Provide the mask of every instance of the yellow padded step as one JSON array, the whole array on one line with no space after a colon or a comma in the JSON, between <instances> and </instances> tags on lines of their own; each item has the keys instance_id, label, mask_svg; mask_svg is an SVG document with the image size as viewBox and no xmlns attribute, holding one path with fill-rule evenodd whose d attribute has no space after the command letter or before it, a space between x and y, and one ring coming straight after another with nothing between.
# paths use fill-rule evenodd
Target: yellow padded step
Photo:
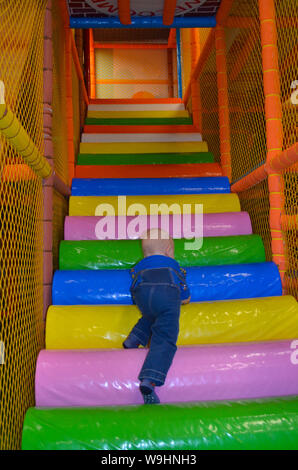
<instances>
[{"instance_id":1,"label":"yellow padded step","mask_svg":"<svg viewBox=\"0 0 298 470\"><path fill-rule=\"evenodd\" d=\"M88 111L87 118L100 119L107 119L144 118L180 118L189 117L189 114L187 110L174 110L158 111L149 110L145 111Z\"/></svg>"},{"instance_id":2,"label":"yellow padded step","mask_svg":"<svg viewBox=\"0 0 298 470\"><path fill-rule=\"evenodd\" d=\"M208 146L206 142L134 142L125 143L119 142L114 143L80 143L80 154L140 154L181 153L208 152Z\"/></svg>"},{"instance_id":3,"label":"yellow padded step","mask_svg":"<svg viewBox=\"0 0 298 470\"><path fill-rule=\"evenodd\" d=\"M209 344L254 341L268 341L298 338L298 305L295 299L290 296L237 300L218 302L192 303L181 307L180 329L178 341L178 345ZM46 331L46 349L81 349L104 348L121 348L123 341L137 321L140 315L136 306L131 305L116 305L90 306L79 305L75 306L52 306L48 309Z\"/></svg>"},{"instance_id":4,"label":"yellow padded step","mask_svg":"<svg viewBox=\"0 0 298 470\"><path fill-rule=\"evenodd\" d=\"M209 213L238 212L241 210L238 195L234 194L202 194L200 195L178 195L156 196L152 195L144 196L70 196L69 207L69 215L72 216L129 215L135 216L137 211L141 215L153 215L157 214L166 215L170 212L174 214L192 213L196 213L196 204L203 204L203 213ZM191 204L190 212L187 207L183 211L183 204ZM103 210L108 211L105 215Z\"/></svg>"}]
</instances>

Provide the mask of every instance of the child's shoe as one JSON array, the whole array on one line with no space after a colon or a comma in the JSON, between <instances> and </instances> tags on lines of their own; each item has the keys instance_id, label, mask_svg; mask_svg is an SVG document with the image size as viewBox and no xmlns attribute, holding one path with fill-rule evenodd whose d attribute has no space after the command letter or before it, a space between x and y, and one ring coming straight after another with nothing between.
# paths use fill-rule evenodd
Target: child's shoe
<instances>
[{"instance_id":1,"label":"child's shoe","mask_svg":"<svg viewBox=\"0 0 298 470\"><path fill-rule=\"evenodd\" d=\"M126 349L131 349L138 348L140 345L141 344L137 337L133 335L129 335L126 340L122 343L125 350Z\"/></svg>"},{"instance_id":2,"label":"child's shoe","mask_svg":"<svg viewBox=\"0 0 298 470\"><path fill-rule=\"evenodd\" d=\"M155 385L150 382L149 380L145 379L141 382L140 386L140 390L143 396L144 402L144 404L159 404L160 402L159 398L158 397L155 392Z\"/></svg>"}]
</instances>

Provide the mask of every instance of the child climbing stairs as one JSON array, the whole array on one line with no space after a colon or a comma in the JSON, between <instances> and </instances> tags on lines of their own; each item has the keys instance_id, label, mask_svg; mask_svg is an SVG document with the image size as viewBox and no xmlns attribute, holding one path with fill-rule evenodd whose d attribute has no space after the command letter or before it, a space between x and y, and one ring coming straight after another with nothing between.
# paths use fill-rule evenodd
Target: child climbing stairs
<instances>
[{"instance_id":1,"label":"child climbing stairs","mask_svg":"<svg viewBox=\"0 0 298 470\"><path fill-rule=\"evenodd\" d=\"M23 449L143 449L249 449L294 448L298 438L297 413L298 378L297 369L291 360L293 349L291 340L298 337L298 306L293 296L283 296L278 269L274 263L266 261L263 243L259 235L253 234L248 212L242 212L238 196L230 192L230 185L197 129L193 126L191 116L178 99L168 103L90 104L77 162L76 177L73 181L68 216L65 221L65 238L60 247L60 269L55 273L53 283L53 304L48 311L46 327L46 349L39 354L36 373L36 407L28 410L24 424ZM160 227L167 216L169 223L169 232L174 239L176 260L187 269L187 280L191 293L191 303L181 307L179 347L165 384L158 392L162 405L144 406L138 387L137 375L146 354L146 349L124 350L121 345L140 314L131 301L129 269L143 257L137 231L149 224ZM192 245L174 225L184 204L190 207L189 225L194 224L196 204L203 204L202 246ZM160 207L161 215L152 221L149 217L152 204ZM133 221L138 211L137 225Z\"/></svg>"}]
</instances>

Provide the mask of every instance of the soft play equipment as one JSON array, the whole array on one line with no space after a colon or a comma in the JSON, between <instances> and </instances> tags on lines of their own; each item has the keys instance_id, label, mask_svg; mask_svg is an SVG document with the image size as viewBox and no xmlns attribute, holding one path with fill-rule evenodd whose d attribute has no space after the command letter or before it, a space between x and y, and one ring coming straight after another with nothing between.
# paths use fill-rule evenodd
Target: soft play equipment
<instances>
[{"instance_id":1,"label":"soft play equipment","mask_svg":"<svg viewBox=\"0 0 298 470\"><path fill-rule=\"evenodd\" d=\"M230 193L230 187L228 178L224 177L204 177L200 178L160 178L157 183L156 179L144 178L135 179L131 178L123 179L74 179L72 183L72 196L107 196L130 195L151 195L172 194L176 195L181 194L197 194L220 193Z\"/></svg>"},{"instance_id":2,"label":"soft play equipment","mask_svg":"<svg viewBox=\"0 0 298 470\"><path fill-rule=\"evenodd\" d=\"M181 307L180 326L178 345L212 344L238 342L283 340L287 339L298 338L298 304L292 296L281 296L279 297L265 297L249 299L195 303L191 303ZM137 307L133 305L75 305L67 306L52 305L48 310L46 326L46 349L122 348L122 343L140 317Z\"/></svg>"},{"instance_id":3,"label":"soft play equipment","mask_svg":"<svg viewBox=\"0 0 298 470\"><path fill-rule=\"evenodd\" d=\"M192 302L216 300L234 299L281 295L282 291L279 272L276 265L271 262L237 265L191 267L187 269L187 281L190 291ZM131 304L132 300L130 292L131 278L129 270L109 270L56 271L53 280L53 305L98 304Z\"/></svg>"},{"instance_id":4,"label":"soft play equipment","mask_svg":"<svg viewBox=\"0 0 298 470\"><path fill-rule=\"evenodd\" d=\"M213 346L209 345L178 348L164 386L157 390L162 403L242 399L275 396L298 395L298 378L297 369L291 360L292 350L290 341L282 342L255 343L227 344ZM124 350L93 350L43 351L39 354L36 371L35 394L37 407L92 407L108 405L124 405L141 404L143 400L139 390L138 374L148 352L144 349Z\"/></svg>"},{"instance_id":5,"label":"soft play equipment","mask_svg":"<svg viewBox=\"0 0 298 470\"><path fill-rule=\"evenodd\" d=\"M297 368L298 308L296 300L290 296L282 296L281 278L277 266L266 256L262 237L253 233L249 214L241 210L239 196L231 193L228 181L199 135L192 141L181 132L178 139L144 131L143 123L166 126L163 133L168 135L170 125L192 120L187 114L168 113L167 117L153 110L114 111L89 109L69 204L69 215L65 220L65 240L60 244L59 267L54 276L52 290L53 303L48 312L46 322L46 349L38 355L36 375L36 408L29 409L25 417L22 445L23 449L173 450L236 449L295 449L298 441L298 382ZM141 314L132 303L130 292L131 278L129 269L142 258L140 234L150 227L163 228L174 238L176 260L184 267L191 294L191 303L181 307L178 349L164 386L158 389L162 405L142 406L137 376L148 349L123 350L122 343ZM185 220L180 215L184 203L187 207ZM121 137L120 127L125 120L125 137ZM184 235L185 224L194 238ZM106 232L105 225L116 230ZM136 140L130 143L128 134Z\"/></svg>"},{"instance_id":6,"label":"soft play equipment","mask_svg":"<svg viewBox=\"0 0 298 470\"><path fill-rule=\"evenodd\" d=\"M135 264L143 258L142 249L140 240L107 240L103 241L63 241L60 245L60 249L59 266L61 270L104 269L129 269ZM174 241L175 247L175 258L179 264L185 267L192 266L203 266L265 262L265 253L263 243L261 237L257 235L244 236L222 237L211 237L203 239L202 246L199 250L195 248L185 249L186 239L177 239Z\"/></svg>"},{"instance_id":7,"label":"soft play equipment","mask_svg":"<svg viewBox=\"0 0 298 470\"><path fill-rule=\"evenodd\" d=\"M135 220L135 216L116 216L115 219L110 216L67 216L65 219L64 230L65 240L73 241L92 240L100 239L101 234L97 230L97 225L103 218L107 226L114 224L115 230L115 234L113 238L113 233L109 234L109 239L115 239L139 238L139 235L127 232L131 222ZM203 237L218 237L244 235L250 235L252 232L250 218L247 212L231 212L227 213L203 214L202 225L203 233ZM173 214L168 216L138 216L139 224L149 229L166 227L166 230L172 238L177 239L181 238L181 227L177 227L173 222ZM191 214L187 217L188 223L188 228L191 233L195 233L195 214ZM183 216L182 218L182 228L183 226Z\"/></svg>"},{"instance_id":8,"label":"soft play equipment","mask_svg":"<svg viewBox=\"0 0 298 470\"><path fill-rule=\"evenodd\" d=\"M158 167L146 164L131 164L115 166L111 165L92 165L92 161L89 161L90 164L77 165L75 172L77 178L88 178L92 177L101 178L127 178L143 178L145 177L158 179L165 177L171 178L174 177L211 177L222 176L222 172L220 166L216 163L172 164L174 163L164 164L159 164Z\"/></svg>"},{"instance_id":9,"label":"soft play equipment","mask_svg":"<svg viewBox=\"0 0 298 470\"><path fill-rule=\"evenodd\" d=\"M117 142L127 143L132 142L152 142L152 136L148 133L133 133L129 134L117 133L116 132L112 134L100 133L83 133L81 139L81 143L97 143L108 142L106 143ZM191 132L183 133L181 132L177 134L169 133L160 133L155 135L155 142L202 142L202 137L200 133L189 133Z\"/></svg>"},{"instance_id":10,"label":"soft play equipment","mask_svg":"<svg viewBox=\"0 0 298 470\"><path fill-rule=\"evenodd\" d=\"M183 109L177 110L161 110L157 111L153 110L136 110L130 109L129 115L129 119L140 118L177 118L182 117L189 118L189 114L187 110ZM111 110L95 110L90 107L87 114L87 118L100 119L127 119L127 111L125 110L109 111Z\"/></svg>"},{"instance_id":11,"label":"soft play equipment","mask_svg":"<svg viewBox=\"0 0 298 470\"><path fill-rule=\"evenodd\" d=\"M140 177L144 177L145 167L149 165L159 165L188 164L211 164L215 161L211 152L189 152L185 151L179 153L171 152L161 153L163 152L155 153L132 153L134 154L115 153L111 154L107 153L96 154L86 153L82 153L78 155L78 165L114 165L112 166L121 165L144 165L144 169ZM131 177L129 173L128 177Z\"/></svg>"},{"instance_id":12,"label":"soft play equipment","mask_svg":"<svg viewBox=\"0 0 298 470\"><path fill-rule=\"evenodd\" d=\"M25 418L22 445L23 450L89 450L93 449L114 450L214 450L222 449L233 450L296 450L298 439L298 397L284 397L282 398L224 402L202 402L162 405L148 407L143 405L120 407L42 409L33 408L29 409Z\"/></svg>"},{"instance_id":13,"label":"soft play equipment","mask_svg":"<svg viewBox=\"0 0 298 470\"><path fill-rule=\"evenodd\" d=\"M208 147L206 142L156 142L153 141L149 142L132 142L126 143L120 142L98 143L80 143L80 154L99 155L117 155L121 154L130 156L134 154L152 154L159 153L157 154L186 153L193 153L208 152Z\"/></svg>"},{"instance_id":14,"label":"soft play equipment","mask_svg":"<svg viewBox=\"0 0 298 470\"><path fill-rule=\"evenodd\" d=\"M112 213L107 215L136 215L136 211L143 215L141 211L146 211L146 215L149 214L154 215L154 213L163 215L171 212L174 214L181 214L183 205L190 205L190 209L191 213L196 213L196 205L202 205L203 213L217 213L220 207L221 212L236 212L240 211L240 203L237 194L211 194L187 195L183 194L178 196L173 195L159 196L122 196L122 198L115 196L71 196L69 203L69 215L76 216L89 215L87 216L104 215L108 204Z\"/></svg>"},{"instance_id":15,"label":"soft play equipment","mask_svg":"<svg viewBox=\"0 0 298 470\"><path fill-rule=\"evenodd\" d=\"M190 464L201 470L205 450L239 450L245 465L245 450L298 450L298 339L297 190L298 150L297 131L298 74L297 65L297 0L0 0L0 450L92 450L97 466L125 464L134 469L139 464ZM176 276L166 280L165 267L176 262ZM149 352L156 358L143 367ZM154 246L143 240L164 239ZM84 451L82 464L86 467L88 456ZM174 322L176 335L169 334ZM142 282L147 292L142 297Z\"/></svg>"},{"instance_id":16,"label":"soft play equipment","mask_svg":"<svg viewBox=\"0 0 298 470\"><path fill-rule=\"evenodd\" d=\"M86 125L148 125L192 125L192 121L191 117L187 116L168 117L164 116L163 117L141 116L127 117L127 114L126 117L113 117L109 116L105 117L97 117L91 116L86 118Z\"/></svg>"}]
</instances>

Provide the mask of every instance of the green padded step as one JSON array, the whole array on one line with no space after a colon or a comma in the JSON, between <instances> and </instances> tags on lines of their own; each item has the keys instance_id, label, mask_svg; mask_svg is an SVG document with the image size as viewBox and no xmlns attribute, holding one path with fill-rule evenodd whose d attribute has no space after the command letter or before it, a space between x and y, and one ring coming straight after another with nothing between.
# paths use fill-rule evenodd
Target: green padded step
<instances>
[{"instance_id":1,"label":"green padded step","mask_svg":"<svg viewBox=\"0 0 298 470\"><path fill-rule=\"evenodd\" d=\"M192 126L193 122L191 117L179 117L175 118L86 118L85 124L88 125L188 125L188 124Z\"/></svg>"},{"instance_id":2,"label":"green padded step","mask_svg":"<svg viewBox=\"0 0 298 470\"><path fill-rule=\"evenodd\" d=\"M222 402L202 402L167 405L85 408L68 408L44 409L30 408L26 413L23 430L22 450L160 450L297 450L298 434L298 397L289 397Z\"/></svg>"},{"instance_id":3,"label":"green padded step","mask_svg":"<svg viewBox=\"0 0 298 470\"><path fill-rule=\"evenodd\" d=\"M141 240L113 240L91 241L61 241L60 248L59 264L60 270L76 270L117 269L129 269L135 264L143 258L141 244ZM185 249L185 239L178 239L174 240L175 248L175 258L182 267L234 264L265 262L265 252L262 238L258 235L244 235L242 236L212 237L207 237L203 239L203 244L201 249Z\"/></svg>"},{"instance_id":4,"label":"green padded step","mask_svg":"<svg viewBox=\"0 0 298 470\"><path fill-rule=\"evenodd\" d=\"M77 165L141 165L164 164L182 164L205 163L214 163L214 155L210 152L199 152L197 153L185 153L139 154L79 154L77 160Z\"/></svg>"}]
</instances>

